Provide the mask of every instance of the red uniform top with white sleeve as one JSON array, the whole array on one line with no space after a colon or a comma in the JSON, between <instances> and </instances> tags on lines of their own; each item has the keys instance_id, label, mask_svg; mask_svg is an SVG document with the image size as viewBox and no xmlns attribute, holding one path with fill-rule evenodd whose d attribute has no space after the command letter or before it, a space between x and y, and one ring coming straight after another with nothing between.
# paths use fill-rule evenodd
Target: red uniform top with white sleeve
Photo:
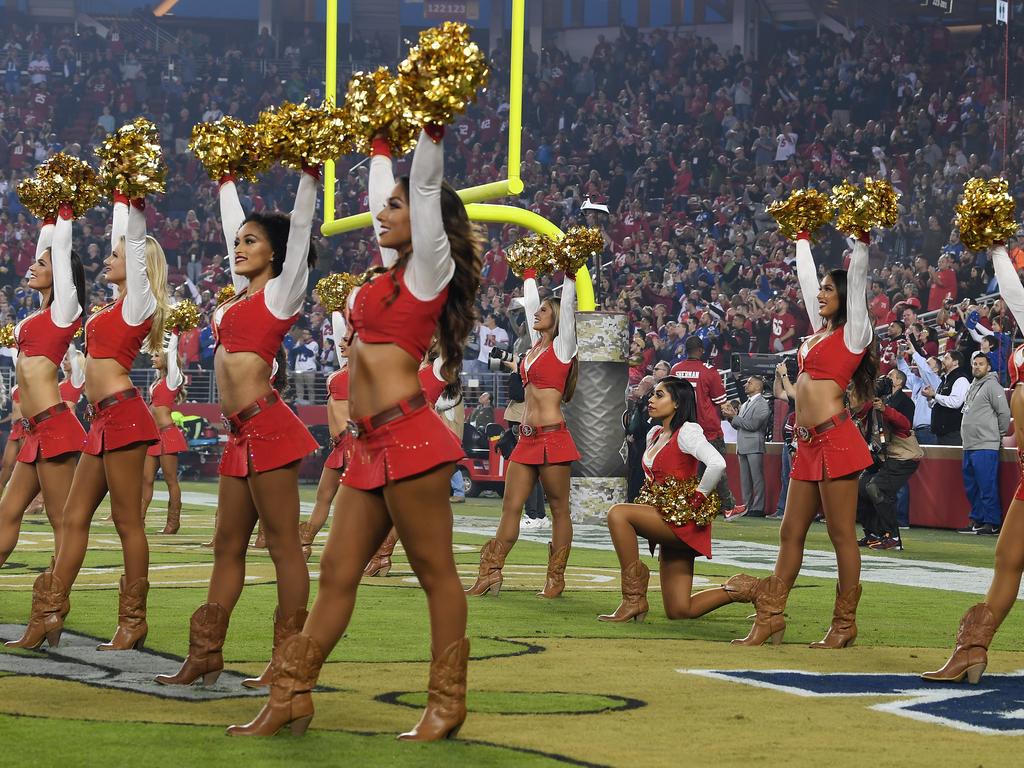
<instances>
[{"instance_id":1,"label":"red uniform top with white sleeve","mask_svg":"<svg viewBox=\"0 0 1024 768\"><path fill-rule=\"evenodd\" d=\"M352 437L347 428L343 426L338 432L331 436L331 450L324 465L329 468L337 470L343 470L350 454ZM329 375L326 382L329 397L332 401L341 402L347 402L349 398L349 372L345 358L338 358L343 367ZM345 338L346 326L342 313L336 311L331 314L334 339L339 340Z\"/></svg>"},{"instance_id":2,"label":"red uniform top with white sleeve","mask_svg":"<svg viewBox=\"0 0 1024 768\"><path fill-rule=\"evenodd\" d=\"M443 176L443 129L431 127L422 131L413 157L409 183L409 211L412 252L401 266L396 250L380 247L382 265L388 270L351 292L349 299L349 318L353 333L363 343L394 343L419 362L426 353L447 298L448 287L456 268L441 212L441 191ZM463 457L461 446L434 410L424 402L403 401L395 405L402 415L390 419L389 411L352 422L360 435L354 442L353 455L341 483L364 491L380 488L388 482L416 475ZM380 224L375 216L383 209L395 185L389 147L380 139L374 142L369 175L369 206L379 244Z\"/></svg>"},{"instance_id":3,"label":"red uniform top with white sleeve","mask_svg":"<svg viewBox=\"0 0 1024 768\"><path fill-rule=\"evenodd\" d=\"M1002 300L1010 310L1019 327L1024 319L1024 285L1022 285L1016 269L1004 245L999 245L988 249ZM1011 399L1017 396L1017 385L1024 381L1024 343L1015 349L1009 359L1010 384L1013 389ZM1019 465L1024 472L1024 425L1017 424L1015 430ZM1024 500L1024 477L1014 493L1014 499Z\"/></svg>"},{"instance_id":4,"label":"red uniform top with white sleeve","mask_svg":"<svg viewBox=\"0 0 1024 768\"><path fill-rule=\"evenodd\" d=\"M151 407L173 408L176 403L180 389L184 382L184 378L178 366L178 347L179 337L176 331L167 334L163 353L166 367L166 375L153 383L149 391ZM157 457L162 455L177 454L188 450L188 445L183 432L175 423L171 423L160 427L160 441L149 448L146 455Z\"/></svg>"},{"instance_id":5,"label":"red uniform top with white sleeve","mask_svg":"<svg viewBox=\"0 0 1024 768\"><path fill-rule=\"evenodd\" d=\"M671 374L687 381L693 386L696 398L698 422L703 429L706 438L710 441L724 436L719 408L727 399L725 388L720 374L714 366L697 359L685 359L671 367Z\"/></svg>"},{"instance_id":6,"label":"red uniform top with white sleeve","mask_svg":"<svg viewBox=\"0 0 1024 768\"><path fill-rule=\"evenodd\" d=\"M717 485L726 467L725 458L707 441L702 427L698 423L686 422L660 447L656 446L664 428L658 425L650 430L647 437L647 445L642 462L646 479L653 484L661 483L669 476L684 480L695 477L698 471L698 461L706 466L698 484L697 491L706 497ZM679 539L698 553L710 559L712 555L711 536L711 525L698 526L691 522L678 527L666 522Z\"/></svg>"},{"instance_id":7,"label":"red uniform top with white sleeve","mask_svg":"<svg viewBox=\"0 0 1024 768\"><path fill-rule=\"evenodd\" d=\"M84 388L85 381L84 356L74 347L70 347L67 354L71 369L70 375L63 379L58 387L62 401L74 407L81 398Z\"/></svg>"}]
</instances>

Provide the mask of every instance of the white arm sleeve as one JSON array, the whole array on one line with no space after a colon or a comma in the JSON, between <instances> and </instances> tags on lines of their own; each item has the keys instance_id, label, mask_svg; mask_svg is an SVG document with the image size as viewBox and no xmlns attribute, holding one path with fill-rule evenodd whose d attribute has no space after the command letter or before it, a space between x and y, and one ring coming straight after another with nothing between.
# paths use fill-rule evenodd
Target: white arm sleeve
<instances>
[{"instance_id":1,"label":"white arm sleeve","mask_svg":"<svg viewBox=\"0 0 1024 768\"><path fill-rule=\"evenodd\" d=\"M822 326L822 321L818 309L817 296L820 286L809 240L801 238L796 241L796 258L797 274L803 300L813 331L818 332Z\"/></svg>"},{"instance_id":2,"label":"white arm sleeve","mask_svg":"<svg viewBox=\"0 0 1024 768\"><path fill-rule=\"evenodd\" d=\"M51 247L52 291L51 317L57 326L67 328L79 318L82 312L72 274L71 260L72 240L72 220L61 217L53 228L53 241Z\"/></svg>"},{"instance_id":3,"label":"white arm sleeve","mask_svg":"<svg viewBox=\"0 0 1024 768\"><path fill-rule=\"evenodd\" d=\"M405 282L411 293L420 301L428 301L438 296L449 283L455 271L455 263L451 256L450 244L444 228L441 213L441 191L444 163L443 143L436 143L422 131L414 153L410 175L409 210L413 252L405 272Z\"/></svg>"},{"instance_id":4,"label":"white arm sleeve","mask_svg":"<svg viewBox=\"0 0 1024 768\"><path fill-rule=\"evenodd\" d=\"M570 362L577 353L577 343L575 322L576 300L577 302L575 281L568 273L564 278L560 301L558 334L553 341L553 348L557 358L564 363Z\"/></svg>"},{"instance_id":5,"label":"white arm sleeve","mask_svg":"<svg viewBox=\"0 0 1024 768\"><path fill-rule=\"evenodd\" d=\"M699 423L687 422L677 432L677 444L682 451L693 456L706 466L701 478L697 490L706 496L714 490L726 468L726 463L724 458L707 440Z\"/></svg>"},{"instance_id":6,"label":"white arm sleeve","mask_svg":"<svg viewBox=\"0 0 1024 768\"><path fill-rule=\"evenodd\" d=\"M534 318L535 313L540 309L540 300L537 285L535 278L528 278L524 280L524 292L525 322L530 337L531 345L536 345L540 338L540 333L533 328Z\"/></svg>"},{"instance_id":7,"label":"white arm sleeve","mask_svg":"<svg viewBox=\"0 0 1024 768\"><path fill-rule=\"evenodd\" d=\"M646 439L646 445L648 450L655 440L657 432L663 428L662 427L656 425L649 430Z\"/></svg>"},{"instance_id":8,"label":"white arm sleeve","mask_svg":"<svg viewBox=\"0 0 1024 768\"><path fill-rule=\"evenodd\" d=\"M1013 315L1019 327L1024 325L1024 287L1010 258L1005 247L1000 245L991 248L989 252L991 257L1001 297Z\"/></svg>"},{"instance_id":9,"label":"white arm sleeve","mask_svg":"<svg viewBox=\"0 0 1024 768\"><path fill-rule=\"evenodd\" d=\"M132 326L139 325L152 315L157 306L157 301L152 292L146 266L146 222L144 212L132 205L129 212L125 240L126 295L122 307L122 315L126 323Z\"/></svg>"},{"instance_id":10,"label":"white arm sleeve","mask_svg":"<svg viewBox=\"0 0 1024 768\"><path fill-rule=\"evenodd\" d=\"M112 253L121 239L125 236L126 232L129 215L129 205L122 201L115 201L112 210L111 239L110 252Z\"/></svg>"},{"instance_id":11,"label":"white arm sleeve","mask_svg":"<svg viewBox=\"0 0 1024 768\"><path fill-rule=\"evenodd\" d=\"M37 261L47 249L51 248L54 237L55 224L47 223L41 226L37 242L35 254L35 258Z\"/></svg>"},{"instance_id":12,"label":"white arm sleeve","mask_svg":"<svg viewBox=\"0 0 1024 768\"><path fill-rule=\"evenodd\" d=\"M347 324L342 313L337 311L331 313L332 333L336 349L347 333Z\"/></svg>"},{"instance_id":13,"label":"white arm sleeve","mask_svg":"<svg viewBox=\"0 0 1024 768\"><path fill-rule=\"evenodd\" d=\"M178 350L179 337L177 333L171 333L165 345L166 379L168 388L172 390L177 390L183 384L183 376L179 368L178 361Z\"/></svg>"},{"instance_id":14,"label":"white arm sleeve","mask_svg":"<svg viewBox=\"0 0 1024 768\"><path fill-rule=\"evenodd\" d=\"M317 182L309 173L301 172L294 208L291 214L285 259L281 273L269 281L264 290L265 303L273 315L280 319L290 318L301 310L305 299L309 271L307 262L314 211L317 195Z\"/></svg>"},{"instance_id":15,"label":"white arm sleeve","mask_svg":"<svg viewBox=\"0 0 1024 768\"><path fill-rule=\"evenodd\" d=\"M233 287L239 293L248 286L248 278L235 274L234 253L235 241L239 230L244 222L245 215L238 196L236 186L233 181L227 181L221 185L218 191L222 226L227 249L227 255L232 277Z\"/></svg>"},{"instance_id":16,"label":"white arm sleeve","mask_svg":"<svg viewBox=\"0 0 1024 768\"><path fill-rule=\"evenodd\" d=\"M380 247L380 231L381 225L376 216L383 210L395 185L392 162L391 157L381 154L371 156L369 171L368 186L368 205L383 267L389 268L398 260L398 254L395 249Z\"/></svg>"},{"instance_id":17,"label":"white arm sleeve","mask_svg":"<svg viewBox=\"0 0 1024 768\"><path fill-rule=\"evenodd\" d=\"M853 243L850 265L847 275L847 319L844 329L844 340L847 347L851 352L858 353L866 349L871 343L873 336L873 329L866 298L869 250L868 244L858 240Z\"/></svg>"},{"instance_id":18,"label":"white arm sleeve","mask_svg":"<svg viewBox=\"0 0 1024 768\"><path fill-rule=\"evenodd\" d=\"M993 334L993 332L979 323L974 327L968 329L971 336L976 342L980 343L983 338Z\"/></svg>"},{"instance_id":19,"label":"white arm sleeve","mask_svg":"<svg viewBox=\"0 0 1024 768\"><path fill-rule=\"evenodd\" d=\"M927 359L914 350L912 354L914 361L918 368L919 374L925 385L936 390L941 386L941 377L933 372L927 363Z\"/></svg>"},{"instance_id":20,"label":"white arm sleeve","mask_svg":"<svg viewBox=\"0 0 1024 768\"><path fill-rule=\"evenodd\" d=\"M970 388L970 383L968 379L962 376L955 381L952 387L949 395L937 394L934 399L936 403L949 408L960 409L964 404L965 400Z\"/></svg>"}]
</instances>

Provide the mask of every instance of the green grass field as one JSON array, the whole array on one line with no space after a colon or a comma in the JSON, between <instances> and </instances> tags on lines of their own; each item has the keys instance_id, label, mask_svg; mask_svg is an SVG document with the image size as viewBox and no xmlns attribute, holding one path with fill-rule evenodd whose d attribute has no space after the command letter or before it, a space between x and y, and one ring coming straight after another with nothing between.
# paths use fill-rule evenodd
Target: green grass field
<instances>
[{"instance_id":1,"label":"green grass field","mask_svg":"<svg viewBox=\"0 0 1024 768\"><path fill-rule=\"evenodd\" d=\"M823 635L831 616L834 580L802 577L787 606L787 632L782 647L749 649L728 644L748 631L751 606L734 604L695 622L669 622L661 607L656 578L652 578L651 611L645 624L607 625L595 618L618 605L618 567L612 551L574 548L563 599L549 602L534 597L543 581L546 545L522 540L510 557L501 596L470 599L470 716L457 741L422 746L396 742L393 735L414 725L426 694L428 641L425 601L399 547L390 577L364 580L353 621L323 670L315 720L306 736L251 740L227 739L222 729L254 715L263 699L244 696L228 674L215 686L223 697L209 700L172 700L147 682L153 674L173 670L187 649L188 614L203 600L213 552L198 546L212 534L213 509L205 496L186 497L183 531L173 538L154 535L162 526L162 503L155 503L149 521L152 567L147 650L104 655L102 669L74 656L114 631L121 554L112 524L96 521L84 570L74 591L66 638L57 652L0 653L0 765L270 765L435 766L676 765L687 761L712 765L1017 765L1024 731L1024 678L1006 677L1024 667L1021 639L1024 613L1011 614L995 638L988 673L979 687L931 687L929 693L986 694L935 705L911 718L876 708L915 697L871 690L817 698L678 670L790 670L819 673L914 673L940 666L951 646L959 616L979 595L905 585L897 567L888 583L866 582L858 618L860 634L855 648L837 652L811 651L805 645ZM275 596L271 561L265 550L250 551L247 587L232 620L224 652L229 671L256 674L268 660ZM49 563L51 539L45 518L27 517L19 547L0 573L0 626L25 623L32 580ZM874 553L909 566L916 561L991 568L995 538L912 530L904 553ZM715 526L716 545L775 545L778 522L745 519ZM465 582L470 583L485 535L457 533L455 555ZM698 587L725 579L739 567L698 560ZM498 518L498 500L472 500L455 511L470 518ZM1013 733L967 731L961 723L1010 723ZM824 526L815 525L808 539L808 550L829 550ZM310 562L314 592L323 532ZM188 484L187 493L215 494L213 484ZM303 501L312 502L312 487L303 489ZM6 626L4 640L18 628Z\"/></svg>"}]
</instances>

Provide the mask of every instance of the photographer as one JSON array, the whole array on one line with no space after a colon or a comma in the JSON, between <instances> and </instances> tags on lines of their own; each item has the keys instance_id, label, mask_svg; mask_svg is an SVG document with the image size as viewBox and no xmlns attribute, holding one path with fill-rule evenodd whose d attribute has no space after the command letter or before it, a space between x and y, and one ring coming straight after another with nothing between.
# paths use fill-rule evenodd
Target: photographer
<instances>
[{"instance_id":1,"label":"photographer","mask_svg":"<svg viewBox=\"0 0 1024 768\"><path fill-rule=\"evenodd\" d=\"M875 456L875 465L865 470L859 479L858 519L864 529L864 538L859 542L874 549L903 550L897 519L897 498L900 491L909 481L924 454L912 429L915 409L914 402L902 391L907 377L901 370L893 370L876 381L875 398L870 407L875 428L871 435L877 434L877 440L868 441Z\"/></svg>"}]
</instances>

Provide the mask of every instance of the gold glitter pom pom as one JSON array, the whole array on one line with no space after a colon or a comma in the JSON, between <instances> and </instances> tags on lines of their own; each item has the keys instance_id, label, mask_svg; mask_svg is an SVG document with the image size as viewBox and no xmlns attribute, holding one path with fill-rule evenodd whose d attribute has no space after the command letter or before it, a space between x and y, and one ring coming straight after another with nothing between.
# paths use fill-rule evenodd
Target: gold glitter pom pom
<instances>
[{"instance_id":1,"label":"gold glitter pom pom","mask_svg":"<svg viewBox=\"0 0 1024 768\"><path fill-rule=\"evenodd\" d=\"M101 194L97 173L85 162L63 153L57 153L36 169L36 176L21 182L18 186L18 194L23 204L39 219L56 218L59 207L64 204L69 204L74 212L79 215L91 209L97 202Z\"/></svg>"},{"instance_id":2,"label":"gold glitter pom pom","mask_svg":"<svg viewBox=\"0 0 1024 768\"><path fill-rule=\"evenodd\" d=\"M72 337L74 339L80 338L80 337L84 336L84 329L82 325L79 325Z\"/></svg>"},{"instance_id":3,"label":"gold glitter pom pom","mask_svg":"<svg viewBox=\"0 0 1024 768\"><path fill-rule=\"evenodd\" d=\"M165 329L173 330L179 333L186 332L198 327L201 321L201 314L197 305L191 301L185 300L179 302L170 309L165 321Z\"/></svg>"},{"instance_id":4,"label":"gold glitter pom pom","mask_svg":"<svg viewBox=\"0 0 1024 768\"><path fill-rule=\"evenodd\" d=\"M218 291L216 297L216 305L219 306L229 301L235 297L236 292L233 284L229 284Z\"/></svg>"},{"instance_id":5,"label":"gold glitter pom pom","mask_svg":"<svg viewBox=\"0 0 1024 768\"><path fill-rule=\"evenodd\" d=\"M348 133L342 110L336 109L329 101L315 107L305 103L284 102L278 107L260 112L255 129L264 154L291 168L300 169L307 166L318 166L329 160L333 160L349 151Z\"/></svg>"},{"instance_id":6,"label":"gold glitter pom pom","mask_svg":"<svg viewBox=\"0 0 1024 768\"><path fill-rule=\"evenodd\" d=\"M8 323L0 327L0 347L12 348L16 345L14 332L15 326L13 323Z\"/></svg>"},{"instance_id":7,"label":"gold glitter pom pom","mask_svg":"<svg viewBox=\"0 0 1024 768\"><path fill-rule=\"evenodd\" d=\"M801 233L805 233L809 236L829 222L834 217L834 206L828 196L814 189L800 189L794 191L784 200L775 202L768 206L767 211L778 223L780 233L789 240L796 240Z\"/></svg>"},{"instance_id":8,"label":"gold glitter pom pom","mask_svg":"<svg viewBox=\"0 0 1024 768\"><path fill-rule=\"evenodd\" d=\"M17 194L22 205L37 219L51 219L56 217L56 208L51 208L51 203L48 199L39 178L31 177L22 180L17 187Z\"/></svg>"},{"instance_id":9,"label":"gold glitter pom pom","mask_svg":"<svg viewBox=\"0 0 1024 768\"><path fill-rule=\"evenodd\" d=\"M489 67L483 52L470 38L469 27L464 23L447 21L439 26L421 31L418 44L410 49L408 56L398 65L399 76L407 85L411 93L412 108L420 124L432 123L443 125L451 123L457 115L462 114L476 98L479 89L486 86L489 76Z\"/></svg>"},{"instance_id":10,"label":"gold glitter pom pom","mask_svg":"<svg viewBox=\"0 0 1024 768\"><path fill-rule=\"evenodd\" d=\"M602 253L605 245L603 236L600 230L596 228L577 226L569 229L562 240L558 241L558 268L565 273L573 275L595 255Z\"/></svg>"},{"instance_id":11,"label":"gold glitter pom pom","mask_svg":"<svg viewBox=\"0 0 1024 768\"><path fill-rule=\"evenodd\" d=\"M193 127L189 149L203 165L212 180L218 181L227 175L254 181L271 166L273 158L261 151L261 146L257 140L255 127L233 117L225 116L216 121L197 124Z\"/></svg>"},{"instance_id":12,"label":"gold glitter pom pom","mask_svg":"<svg viewBox=\"0 0 1024 768\"><path fill-rule=\"evenodd\" d=\"M360 154L370 154L374 136L379 132L384 132L395 156L401 156L414 149L418 136L418 124L408 104L409 91L406 84L394 75L384 66L372 72L355 72L350 79L343 108L343 122L346 132L350 136L353 150Z\"/></svg>"},{"instance_id":13,"label":"gold glitter pom pom","mask_svg":"<svg viewBox=\"0 0 1024 768\"><path fill-rule=\"evenodd\" d=\"M1018 232L1019 226L1015 218L1015 208L1014 201L1008 190L1008 183L1003 177L990 180L975 178L966 183L962 198L956 208L956 224L959 228L961 240L967 248L973 251L984 250L993 245L1003 243Z\"/></svg>"},{"instance_id":14,"label":"gold glitter pom pom","mask_svg":"<svg viewBox=\"0 0 1024 768\"><path fill-rule=\"evenodd\" d=\"M316 284L315 291L323 308L329 313L342 310L352 289L361 284L361 277L347 273L332 273L320 279Z\"/></svg>"},{"instance_id":15,"label":"gold glitter pom pom","mask_svg":"<svg viewBox=\"0 0 1024 768\"><path fill-rule=\"evenodd\" d=\"M866 237L873 228L888 228L894 226L898 219L898 204L899 194L888 181L868 178L863 187L857 187L846 181L832 189L832 198L837 213L836 228L845 234L860 238Z\"/></svg>"},{"instance_id":16,"label":"gold glitter pom pom","mask_svg":"<svg viewBox=\"0 0 1024 768\"><path fill-rule=\"evenodd\" d=\"M712 491L701 506L695 510L689 504L689 500L697 489L699 483L696 477L681 480L673 476L667 476L660 484L646 480L636 500L637 503L655 506L667 524L677 527L692 523L699 527L708 526L721 511L721 503L717 491Z\"/></svg>"},{"instance_id":17,"label":"gold glitter pom pom","mask_svg":"<svg viewBox=\"0 0 1024 768\"><path fill-rule=\"evenodd\" d=\"M517 276L522 277L527 270L536 270L538 274L545 274L554 270L561 253L559 243L544 235L532 234L513 243L506 251L506 260L510 268Z\"/></svg>"},{"instance_id":18,"label":"gold glitter pom pom","mask_svg":"<svg viewBox=\"0 0 1024 768\"><path fill-rule=\"evenodd\" d=\"M104 185L111 192L118 191L132 199L144 197L148 194L165 192L167 168L163 161L158 130L152 122L140 117L132 122L122 126L106 138L96 153L101 159L101 174Z\"/></svg>"}]
</instances>

